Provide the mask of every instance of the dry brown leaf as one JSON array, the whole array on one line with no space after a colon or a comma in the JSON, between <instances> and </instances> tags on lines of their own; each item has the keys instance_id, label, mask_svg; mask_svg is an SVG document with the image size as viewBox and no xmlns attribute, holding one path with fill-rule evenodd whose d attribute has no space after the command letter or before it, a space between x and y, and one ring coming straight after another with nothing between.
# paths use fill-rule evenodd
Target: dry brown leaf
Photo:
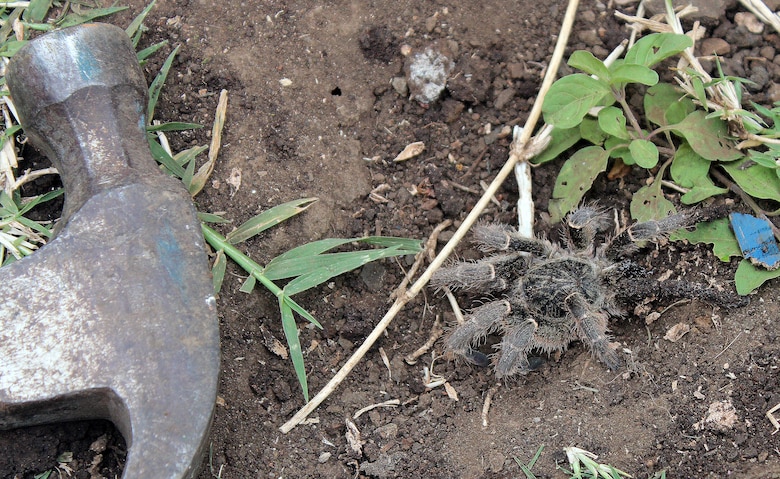
<instances>
[{"instance_id":1,"label":"dry brown leaf","mask_svg":"<svg viewBox=\"0 0 780 479\"><path fill-rule=\"evenodd\" d=\"M674 343L681 339L684 335L690 332L690 326L684 323L678 323L670 328L666 333L664 339Z\"/></svg>"}]
</instances>

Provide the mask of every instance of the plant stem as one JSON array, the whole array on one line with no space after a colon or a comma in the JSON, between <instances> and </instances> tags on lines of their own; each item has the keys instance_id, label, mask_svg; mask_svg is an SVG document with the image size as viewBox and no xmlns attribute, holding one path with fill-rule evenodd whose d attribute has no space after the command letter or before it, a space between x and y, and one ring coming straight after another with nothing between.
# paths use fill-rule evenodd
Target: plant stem
<instances>
[{"instance_id":1,"label":"plant stem","mask_svg":"<svg viewBox=\"0 0 780 479\"><path fill-rule=\"evenodd\" d=\"M252 260L230 243L221 235L207 225L202 223L202 229L205 239L211 246L217 250L221 250L237 264L248 273L262 283L271 293L280 298L286 296L283 290L280 288L263 274L264 268Z\"/></svg>"},{"instance_id":2,"label":"plant stem","mask_svg":"<svg viewBox=\"0 0 780 479\"><path fill-rule=\"evenodd\" d=\"M646 139L642 133L642 129L637 119L626 100L624 90L617 91L613 88L613 94L616 99L621 106L627 118L637 133L639 138Z\"/></svg>"}]
</instances>

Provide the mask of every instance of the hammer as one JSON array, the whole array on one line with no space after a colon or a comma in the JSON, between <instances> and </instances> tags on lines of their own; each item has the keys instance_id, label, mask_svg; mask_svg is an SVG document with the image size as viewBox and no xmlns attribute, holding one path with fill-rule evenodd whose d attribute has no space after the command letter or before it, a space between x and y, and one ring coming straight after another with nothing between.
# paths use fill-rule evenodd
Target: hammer
<instances>
[{"instance_id":1,"label":"hammer","mask_svg":"<svg viewBox=\"0 0 780 479\"><path fill-rule=\"evenodd\" d=\"M0 430L47 423L101 418L112 421L124 437L129 450L122 478L193 478L201 466L214 410L218 382L220 351L216 306L200 224L190 197L181 182L162 173L150 154L145 129L148 91L132 45L123 29L103 24L91 24L52 32L35 39L21 49L9 63L6 80L20 120L30 141L46 154L60 172L66 194L63 213L51 241L34 254L0 269L0 283L4 288L0 311Z\"/></svg>"}]
</instances>

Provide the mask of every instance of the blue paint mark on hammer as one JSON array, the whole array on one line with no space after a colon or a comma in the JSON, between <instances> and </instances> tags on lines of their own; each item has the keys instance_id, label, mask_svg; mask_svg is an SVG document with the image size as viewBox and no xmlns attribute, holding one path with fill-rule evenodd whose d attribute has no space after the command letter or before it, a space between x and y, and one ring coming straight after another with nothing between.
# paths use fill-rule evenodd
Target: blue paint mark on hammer
<instances>
[{"instance_id":1,"label":"blue paint mark on hammer","mask_svg":"<svg viewBox=\"0 0 780 479\"><path fill-rule=\"evenodd\" d=\"M185 256L172 231L166 226L157 240L157 247L158 255L163 264L164 268L180 290L184 291L186 286L183 267L186 261Z\"/></svg>"}]
</instances>

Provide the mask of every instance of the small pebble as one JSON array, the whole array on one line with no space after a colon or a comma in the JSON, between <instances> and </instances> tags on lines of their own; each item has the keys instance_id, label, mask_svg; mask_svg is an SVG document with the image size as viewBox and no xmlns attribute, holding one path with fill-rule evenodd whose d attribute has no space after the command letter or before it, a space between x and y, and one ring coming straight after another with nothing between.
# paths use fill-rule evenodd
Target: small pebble
<instances>
[{"instance_id":1,"label":"small pebble","mask_svg":"<svg viewBox=\"0 0 780 479\"><path fill-rule=\"evenodd\" d=\"M761 34L764 30L764 23L759 20L753 13L747 12L736 12L734 19L735 23L740 26L744 26L748 31L755 34Z\"/></svg>"},{"instance_id":2,"label":"small pebble","mask_svg":"<svg viewBox=\"0 0 780 479\"><path fill-rule=\"evenodd\" d=\"M710 55L714 54L719 55L724 55L730 53L730 45L726 41L721 38L709 38L701 41L701 53L704 55Z\"/></svg>"}]
</instances>

